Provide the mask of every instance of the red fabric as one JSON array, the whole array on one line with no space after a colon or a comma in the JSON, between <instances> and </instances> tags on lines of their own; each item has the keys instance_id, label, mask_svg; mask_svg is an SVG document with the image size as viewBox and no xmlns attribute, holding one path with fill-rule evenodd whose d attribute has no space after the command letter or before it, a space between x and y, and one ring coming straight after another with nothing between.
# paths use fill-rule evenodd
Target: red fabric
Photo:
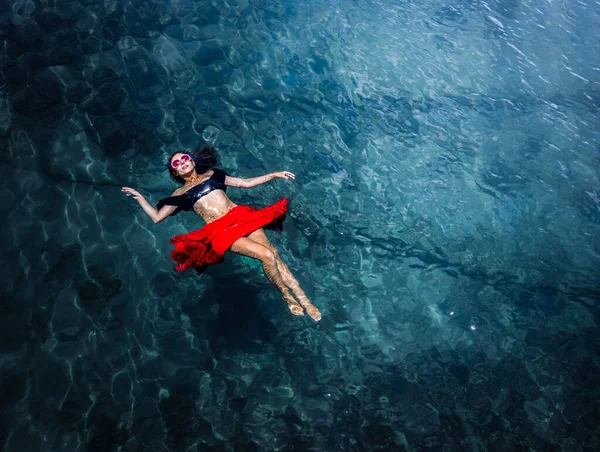
<instances>
[{"instance_id":1,"label":"red fabric","mask_svg":"<svg viewBox=\"0 0 600 452\"><path fill-rule=\"evenodd\" d=\"M230 248L235 241L261 228L275 229L282 230L282 224L288 209L288 198L283 198L271 205L262 209L258 209L248 206L236 206L225 215L197 230L189 233L176 236L171 239L170 243L175 245L175 250L171 251L171 258L177 262L176 271L182 271L192 267L201 273L208 265L222 262L224 253Z\"/></svg>"}]
</instances>

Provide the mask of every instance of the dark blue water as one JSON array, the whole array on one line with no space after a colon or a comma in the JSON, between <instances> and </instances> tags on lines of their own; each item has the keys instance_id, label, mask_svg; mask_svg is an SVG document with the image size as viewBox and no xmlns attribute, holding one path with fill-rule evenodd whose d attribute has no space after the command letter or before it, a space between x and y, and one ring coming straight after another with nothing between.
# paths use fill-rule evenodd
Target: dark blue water
<instances>
[{"instance_id":1,"label":"dark blue water","mask_svg":"<svg viewBox=\"0 0 600 452\"><path fill-rule=\"evenodd\" d=\"M105 1L6 0L0 3L0 178L2 185L0 320L0 443L3 451L236 451L491 450L581 451L600 449L600 76L600 5L593 1L290 1L235 0ZM269 236L324 316L319 324L291 315L255 261L233 255L201 276L173 271L168 238L201 227L202 221L188 213L154 225L120 187L136 187L154 203L174 190L162 163L173 151L207 142L217 145L221 168L240 178L289 169L297 175L295 183L279 181L249 190L231 189L228 193L235 203L265 206L286 195L292 204L283 235Z\"/></svg>"}]
</instances>

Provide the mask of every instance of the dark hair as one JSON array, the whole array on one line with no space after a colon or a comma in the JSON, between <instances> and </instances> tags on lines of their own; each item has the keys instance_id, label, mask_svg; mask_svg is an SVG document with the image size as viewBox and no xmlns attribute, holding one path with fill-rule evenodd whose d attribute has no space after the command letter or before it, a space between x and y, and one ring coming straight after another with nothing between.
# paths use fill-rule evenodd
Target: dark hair
<instances>
[{"instance_id":1,"label":"dark hair","mask_svg":"<svg viewBox=\"0 0 600 452\"><path fill-rule=\"evenodd\" d=\"M192 151L191 149L177 151L170 156L166 163L167 168L172 179L177 183L184 184L185 180L177 174L171 165L172 158L177 154L181 153L190 155L195 164L195 168L198 173L201 174L215 167L217 163L216 148L210 145L206 145L202 146L199 146Z\"/></svg>"}]
</instances>

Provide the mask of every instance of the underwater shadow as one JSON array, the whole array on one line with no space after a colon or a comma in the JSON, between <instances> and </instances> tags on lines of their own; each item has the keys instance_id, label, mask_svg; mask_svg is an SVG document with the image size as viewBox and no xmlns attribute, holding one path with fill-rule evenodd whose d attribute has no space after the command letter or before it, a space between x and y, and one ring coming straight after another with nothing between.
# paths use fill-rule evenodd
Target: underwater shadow
<instances>
[{"instance_id":1,"label":"underwater shadow","mask_svg":"<svg viewBox=\"0 0 600 452\"><path fill-rule=\"evenodd\" d=\"M219 310L214 320L207 325L206 338L212 351L217 359L224 352L260 353L265 342L273 343L278 331L270 321L270 310L266 308L272 300L269 293L267 301L260 299L265 297L266 292L262 287L251 283L235 275L227 276L210 274L214 284L210 292L211 298L218 302Z\"/></svg>"}]
</instances>

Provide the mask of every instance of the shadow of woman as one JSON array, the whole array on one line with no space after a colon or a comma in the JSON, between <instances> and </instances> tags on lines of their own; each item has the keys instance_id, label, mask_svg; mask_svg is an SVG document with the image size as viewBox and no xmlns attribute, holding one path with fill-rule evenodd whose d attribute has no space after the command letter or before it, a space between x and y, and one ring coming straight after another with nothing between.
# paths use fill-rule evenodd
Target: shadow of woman
<instances>
[{"instance_id":1,"label":"shadow of woman","mask_svg":"<svg viewBox=\"0 0 600 452\"><path fill-rule=\"evenodd\" d=\"M273 305L275 293L271 294L269 290L265 290L261 287L251 282L242 280L238 275L218 275L212 274L212 278L214 283L207 295L218 303L219 308L215 320L207 324L206 338L216 360L224 352L260 353L265 342L273 343L278 331L271 321L270 316L273 310L267 307ZM272 289L269 285L266 289Z\"/></svg>"}]
</instances>

